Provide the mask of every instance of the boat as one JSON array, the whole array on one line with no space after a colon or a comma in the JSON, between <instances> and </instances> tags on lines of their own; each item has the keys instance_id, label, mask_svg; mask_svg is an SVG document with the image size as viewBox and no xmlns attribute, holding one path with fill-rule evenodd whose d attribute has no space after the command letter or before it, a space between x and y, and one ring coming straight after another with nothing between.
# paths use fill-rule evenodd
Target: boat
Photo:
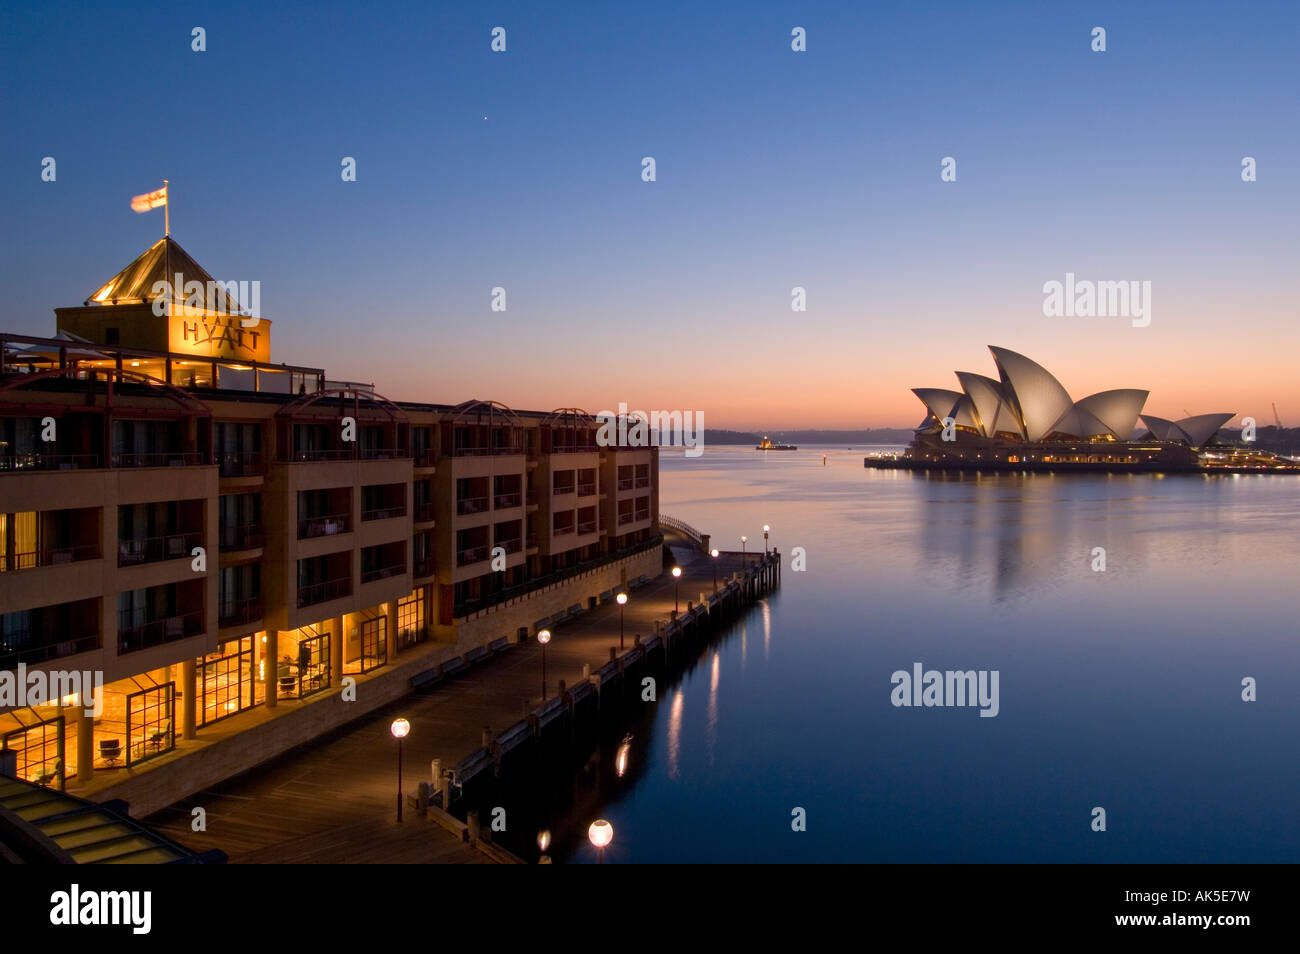
<instances>
[{"instance_id":1,"label":"boat","mask_svg":"<svg viewBox=\"0 0 1300 954\"><path fill-rule=\"evenodd\" d=\"M755 450L763 450L794 451L798 449L796 445L790 444L776 444L772 443L768 436L765 435L760 443L756 446Z\"/></svg>"}]
</instances>

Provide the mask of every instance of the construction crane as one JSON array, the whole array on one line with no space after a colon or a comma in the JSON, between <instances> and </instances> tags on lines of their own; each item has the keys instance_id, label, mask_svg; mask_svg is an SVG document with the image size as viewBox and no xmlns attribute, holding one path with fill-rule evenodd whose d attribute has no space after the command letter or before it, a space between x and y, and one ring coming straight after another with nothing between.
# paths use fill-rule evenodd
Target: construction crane
<instances>
[{"instance_id":1,"label":"construction crane","mask_svg":"<svg viewBox=\"0 0 1300 954\"><path fill-rule=\"evenodd\" d=\"M1276 404L1275 402L1272 402L1272 407L1274 415L1275 423L1279 430L1283 430L1283 426L1277 411Z\"/></svg>"}]
</instances>

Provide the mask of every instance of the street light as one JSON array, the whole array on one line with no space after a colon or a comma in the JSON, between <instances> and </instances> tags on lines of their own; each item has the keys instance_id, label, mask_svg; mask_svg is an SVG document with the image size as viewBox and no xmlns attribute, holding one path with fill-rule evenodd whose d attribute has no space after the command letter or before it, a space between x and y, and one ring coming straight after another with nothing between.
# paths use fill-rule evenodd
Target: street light
<instances>
[{"instance_id":1,"label":"street light","mask_svg":"<svg viewBox=\"0 0 1300 954\"><path fill-rule=\"evenodd\" d=\"M624 608L628 600L627 594L620 592L615 599L620 607L620 651L624 646Z\"/></svg>"},{"instance_id":2,"label":"street light","mask_svg":"<svg viewBox=\"0 0 1300 954\"><path fill-rule=\"evenodd\" d=\"M672 570L672 574L675 580L675 613L679 612L679 583L682 572L681 568L678 566L674 566Z\"/></svg>"},{"instance_id":3,"label":"street light","mask_svg":"<svg viewBox=\"0 0 1300 954\"><path fill-rule=\"evenodd\" d=\"M766 556L768 552L768 540L770 528L769 524L763 526L764 540L764 550Z\"/></svg>"},{"instance_id":4,"label":"street light","mask_svg":"<svg viewBox=\"0 0 1300 954\"><path fill-rule=\"evenodd\" d=\"M747 536L741 535L742 547L742 560L745 554L745 549L747 541Z\"/></svg>"},{"instance_id":5,"label":"street light","mask_svg":"<svg viewBox=\"0 0 1300 954\"><path fill-rule=\"evenodd\" d=\"M397 820L401 823L403 816L402 761L402 740L409 734L410 724L407 719L399 717L391 723L390 730L392 734L398 741L398 786L397 797L398 801Z\"/></svg>"},{"instance_id":6,"label":"street light","mask_svg":"<svg viewBox=\"0 0 1300 954\"><path fill-rule=\"evenodd\" d=\"M603 851L612 842L614 832L611 824L602 818L590 824L588 835L591 844L597 848L598 854L598 863L603 865Z\"/></svg>"},{"instance_id":7,"label":"street light","mask_svg":"<svg viewBox=\"0 0 1300 954\"><path fill-rule=\"evenodd\" d=\"M718 588L718 563L719 551L716 547L710 551L710 555L713 561L714 591L716 595Z\"/></svg>"},{"instance_id":8,"label":"street light","mask_svg":"<svg viewBox=\"0 0 1300 954\"><path fill-rule=\"evenodd\" d=\"M546 697L546 646L549 642L551 638L550 630L544 629L537 633L537 639L542 648L542 700L545 701Z\"/></svg>"}]
</instances>

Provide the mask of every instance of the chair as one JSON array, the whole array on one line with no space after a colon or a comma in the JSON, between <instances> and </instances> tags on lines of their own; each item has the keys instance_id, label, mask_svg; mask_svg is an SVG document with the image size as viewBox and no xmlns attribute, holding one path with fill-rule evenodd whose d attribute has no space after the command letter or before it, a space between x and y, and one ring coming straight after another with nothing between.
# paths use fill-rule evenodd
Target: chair
<instances>
[{"instance_id":1,"label":"chair","mask_svg":"<svg viewBox=\"0 0 1300 954\"><path fill-rule=\"evenodd\" d=\"M101 739L99 743L100 759L111 764L121 759L121 741L118 739Z\"/></svg>"},{"instance_id":2,"label":"chair","mask_svg":"<svg viewBox=\"0 0 1300 954\"><path fill-rule=\"evenodd\" d=\"M159 750L169 739L172 724L170 718L162 724L160 728L151 734L148 739L148 743L156 750Z\"/></svg>"},{"instance_id":3,"label":"chair","mask_svg":"<svg viewBox=\"0 0 1300 954\"><path fill-rule=\"evenodd\" d=\"M34 779L36 783L43 786L51 783L61 775L63 763L61 759L56 759L48 771L43 772Z\"/></svg>"}]
</instances>

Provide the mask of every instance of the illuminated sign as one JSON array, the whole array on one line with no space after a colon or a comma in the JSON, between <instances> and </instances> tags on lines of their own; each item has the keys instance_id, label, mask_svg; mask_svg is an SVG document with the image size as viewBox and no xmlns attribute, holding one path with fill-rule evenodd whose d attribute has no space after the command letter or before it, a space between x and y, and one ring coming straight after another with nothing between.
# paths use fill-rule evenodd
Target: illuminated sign
<instances>
[{"instance_id":1,"label":"illuminated sign","mask_svg":"<svg viewBox=\"0 0 1300 954\"><path fill-rule=\"evenodd\" d=\"M250 326L244 326L250 319L234 315L195 314L191 315L177 314L169 318L169 351L208 358L231 359L265 362L269 361L269 321L263 319Z\"/></svg>"}]
</instances>

